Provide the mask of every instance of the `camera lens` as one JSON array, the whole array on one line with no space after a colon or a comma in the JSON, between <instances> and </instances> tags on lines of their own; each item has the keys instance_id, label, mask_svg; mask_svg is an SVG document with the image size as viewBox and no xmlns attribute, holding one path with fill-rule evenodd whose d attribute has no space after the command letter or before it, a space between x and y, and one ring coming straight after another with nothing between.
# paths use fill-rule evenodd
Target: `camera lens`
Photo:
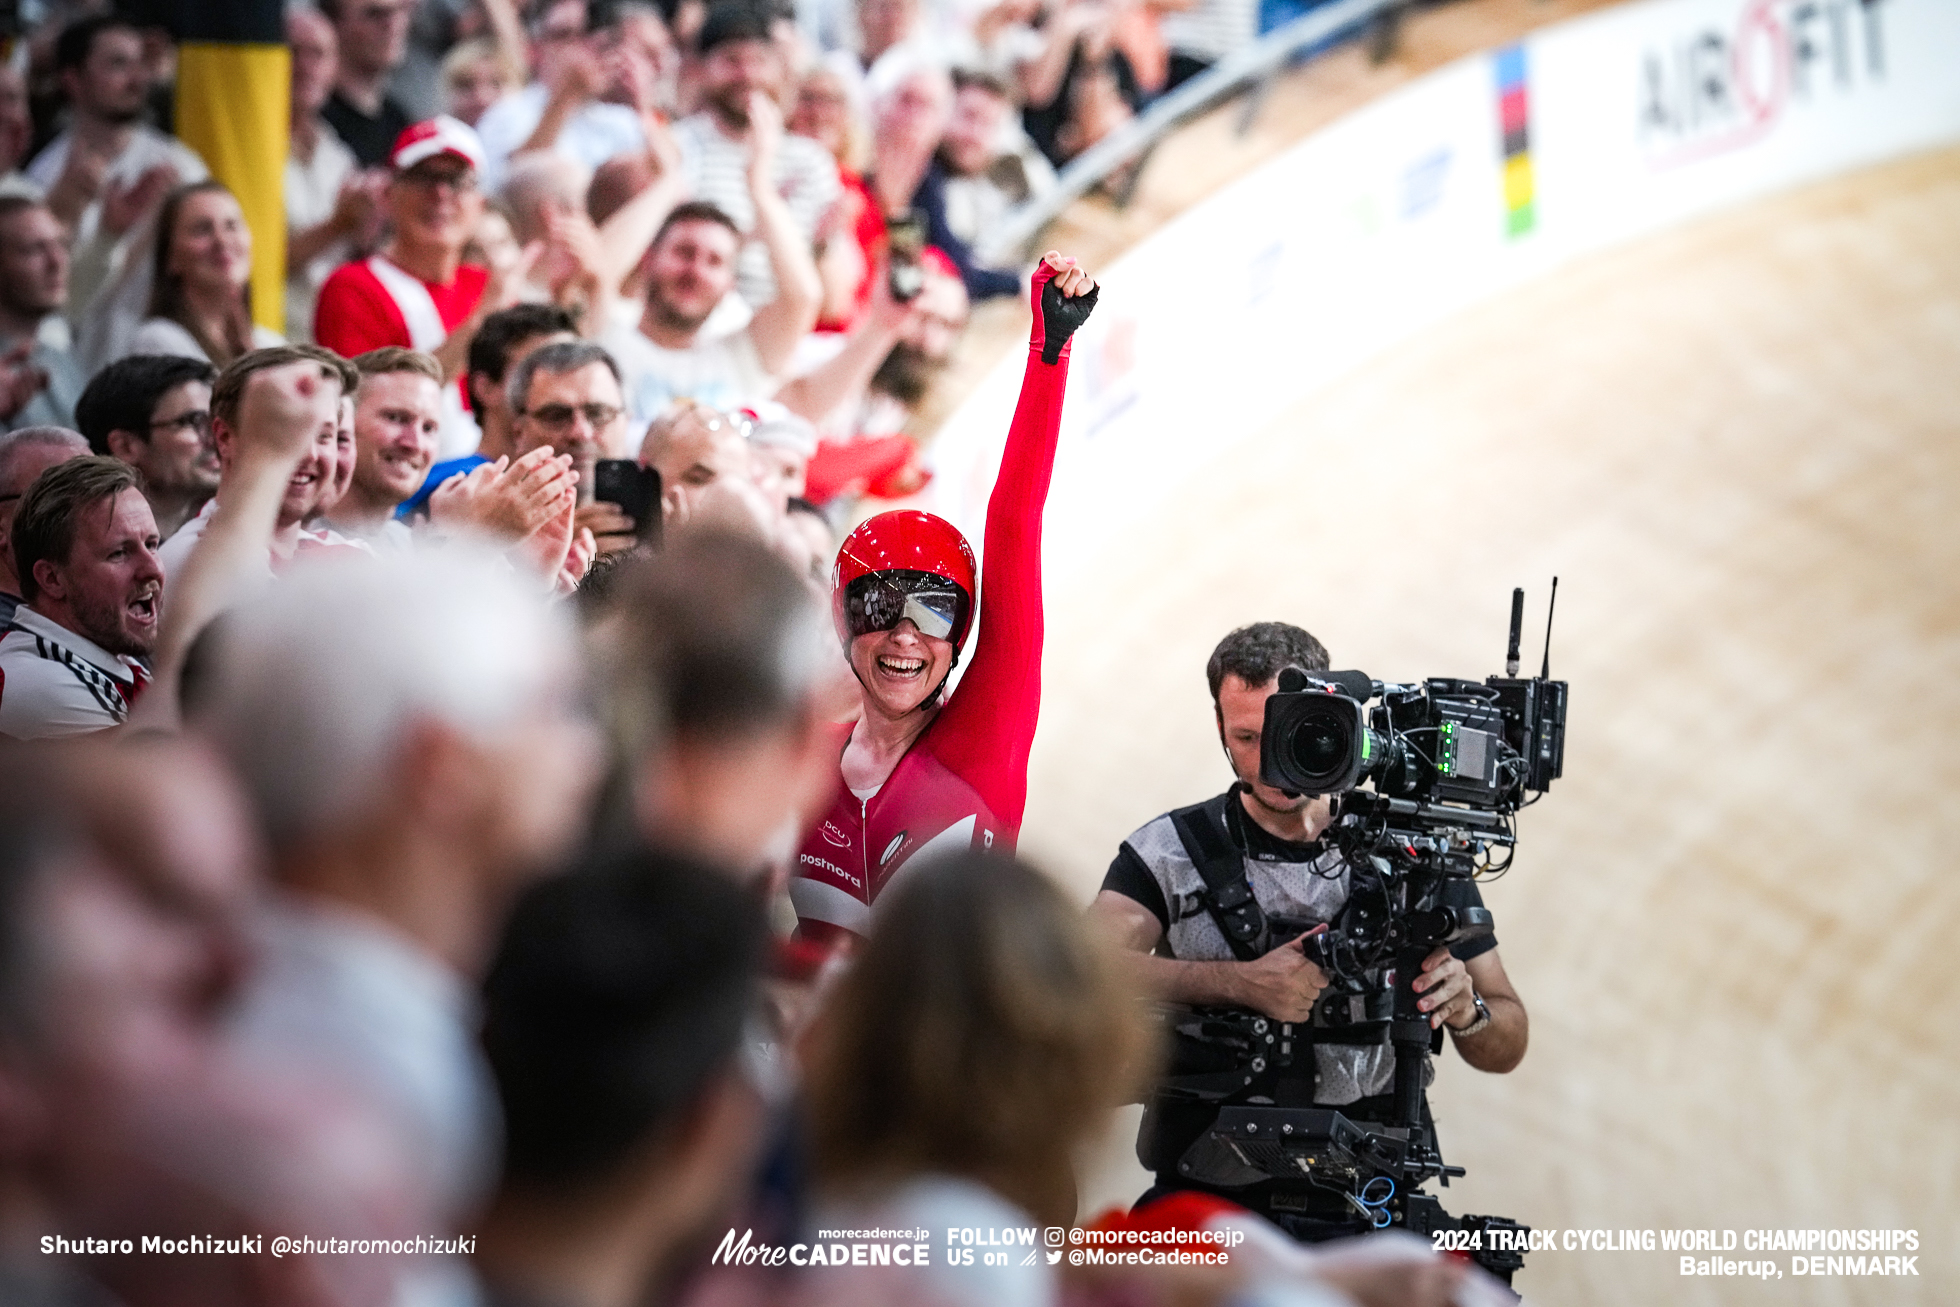
<instances>
[{"instance_id":1,"label":"camera lens","mask_svg":"<svg viewBox=\"0 0 1960 1307\"><path fill-rule=\"evenodd\" d=\"M1315 709L1303 714L1292 736L1292 761L1303 778L1327 778L1337 775L1346 769L1352 746L1351 723L1340 713Z\"/></svg>"}]
</instances>

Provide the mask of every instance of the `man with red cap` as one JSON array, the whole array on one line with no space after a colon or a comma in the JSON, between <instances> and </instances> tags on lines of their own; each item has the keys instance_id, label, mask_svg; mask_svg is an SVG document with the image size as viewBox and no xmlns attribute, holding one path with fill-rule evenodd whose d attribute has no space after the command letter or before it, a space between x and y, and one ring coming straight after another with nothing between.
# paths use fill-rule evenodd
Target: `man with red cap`
<instances>
[{"instance_id":1,"label":"man with red cap","mask_svg":"<svg viewBox=\"0 0 1960 1307\"><path fill-rule=\"evenodd\" d=\"M1013 851L1025 803L1028 757L1038 715L1043 624L1040 567L1040 523L1051 475L1065 388L1070 338L1094 306L1099 288L1074 261L1050 252L1033 277L1034 319L1028 364L985 522L984 620L970 667L956 695L944 693L983 596L971 549L955 527L932 515L912 510L879 514L852 531L837 555L832 598L834 620L860 687L861 714L837 739L841 785L836 800L803 837L790 890L803 938L828 944L868 933L873 902L914 858L975 848Z\"/></svg>"},{"instance_id":2,"label":"man with red cap","mask_svg":"<svg viewBox=\"0 0 1960 1307\"><path fill-rule=\"evenodd\" d=\"M528 272L528 260L522 256L510 269L490 270L461 262L463 253L482 216L484 200L477 183L485 155L474 131L457 119L441 116L408 127L397 139L389 160L393 172L384 201L393 234L380 253L339 267L322 286L316 311L315 340L349 359L390 344L434 354L445 370L444 419L437 457L451 458L473 451L479 436L461 390L470 341L486 316L512 303Z\"/></svg>"}]
</instances>

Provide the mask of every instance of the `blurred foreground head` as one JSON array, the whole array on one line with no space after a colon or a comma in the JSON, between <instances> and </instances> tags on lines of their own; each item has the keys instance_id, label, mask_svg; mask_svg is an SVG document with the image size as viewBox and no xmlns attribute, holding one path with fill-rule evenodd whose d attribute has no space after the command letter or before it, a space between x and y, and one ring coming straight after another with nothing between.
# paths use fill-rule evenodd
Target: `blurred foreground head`
<instances>
[{"instance_id":1,"label":"blurred foreground head","mask_svg":"<svg viewBox=\"0 0 1960 1307\"><path fill-rule=\"evenodd\" d=\"M1015 859L968 852L931 862L908 873L880 903L872 935L821 1017L808 1074L813 1164L820 1184L847 1199L871 1200L919 1177L952 1176L978 1182L1045 1224L1068 1223L1076 1214L1071 1157L1150 1071L1150 1045L1113 957L1091 934L1080 912L1050 880Z\"/></svg>"},{"instance_id":2,"label":"blurred foreground head","mask_svg":"<svg viewBox=\"0 0 1960 1307\"><path fill-rule=\"evenodd\" d=\"M579 686L574 648L562 618L496 557L467 548L445 548L390 558L337 559L294 571L255 601L231 613L215 633L209 673L193 715L232 760L257 809L282 876L335 852L437 855L470 871L489 895L508 889L512 877L555 860L578 832L596 765L595 743L575 708Z\"/></svg>"},{"instance_id":3,"label":"blurred foreground head","mask_svg":"<svg viewBox=\"0 0 1960 1307\"><path fill-rule=\"evenodd\" d=\"M193 747L173 742L92 742L0 752L0 1198L0 1249L32 1248L41 1235L231 1239L271 1228L330 1228L352 1237L399 1234L405 1182L372 1121L300 1086L259 1078L228 1055L217 1008L246 962L235 929L250 896L251 849L222 773ZM195 1257L131 1254L81 1260L35 1256L11 1274L0 1251L0 1297L11 1304L64 1273L87 1272L130 1307L381 1304L389 1297L391 1270L385 1259L274 1258L242 1249L234 1256Z\"/></svg>"},{"instance_id":4,"label":"blurred foreground head","mask_svg":"<svg viewBox=\"0 0 1960 1307\"><path fill-rule=\"evenodd\" d=\"M228 752L251 795L270 844L277 894L261 931L263 962L233 1021L240 1047L259 1065L297 1070L386 1116L398 1149L422 1178L432 1228L461 1228L494 1179L495 1097L476 1045L472 994L514 894L525 880L551 869L583 829L600 750L574 704L579 686L573 645L560 617L499 558L470 549L439 548L386 558L366 556L296 567L217 627L195 720Z\"/></svg>"},{"instance_id":5,"label":"blurred foreground head","mask_svg":"<svg viewBox=\"0 0 1960 1307\"><path fill-rule=\"evenodd\" d=\"M681 859L636 849L607 858L534 888L519 903L486 984L485 1044L505 1111L505 1171L501 1190L483 1227L484 1266L493 1287L524 1291L526 1301L600 1301L589 1288L603 1281L620 1301L645 1301L649 1281L673 1252L719 1224L748 1174L762 1130L762 1100L741 1069L741 1040L754 1006L766 934L755 900L715 871Z\"/></svg>"},{"instance_id":6,"label":"blurred foreground head","mask_svg":"<svg viewBox=\"0 0 1960 1307\"><path fill-rule=\"evenodd\" d=\"M750 536L711 530L686 531L661 553L635 562L633 575L619 579L619 622L609 633L613 712L636 823L644 835L742 872L753 871L796 830L804 811L827 799L824 739L814 701L831 655L820 610L806 585L776 551Z\"/></svg>"}]
</instances>

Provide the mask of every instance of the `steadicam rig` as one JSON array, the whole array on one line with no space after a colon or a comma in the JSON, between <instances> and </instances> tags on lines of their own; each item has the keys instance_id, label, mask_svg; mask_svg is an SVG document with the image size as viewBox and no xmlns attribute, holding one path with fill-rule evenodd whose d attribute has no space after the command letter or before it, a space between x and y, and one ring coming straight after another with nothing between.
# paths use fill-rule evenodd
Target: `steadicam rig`
<instances>
[{"instance_id":1,"label":"steadicam rig","mask_svg":"<svg viewBox=\"0 0 1960 1307\"><path fill-rule=\"evenodd\" d=\"M1358 672L1283 671L1266 707L1260 780L1290 794L1336 795L1336 816L1322 837L1338 851L1349 882L1346 902L1326 930L1301 940L1300 947L1329 977L1310 1022L1286 1023L1238 1009L1166 1009L1174 1066L1160 1093L1220 1105L1215 1123L1178 1161L1179 1174L1199 1183L1235 1187L1280 1180L1340 1196L1353 1216L1377 1227L1394 1225L1424 1234L1449 1233L1460 1248L1505 1282L1522 1265L1523 1227L1503 1217L1451 1217L1421 1185L1464 1173L1444 1162L1421 1106L1429 1059L1441 1046L1411 984L1434 949L1492 933L1492 920L1470 885L1506 871L1516 848L1515 814L1545 792L1562 772L1568 685L1549 678L1549 645L1539 677L1517 677L1524 591L1514 594L1505 675L1480 682L1439 677L1412 684L1382 684ZM1386 1122L1357 1121L1337 1110L1301 1104L1281 1084L1313 1080L1315 1044L1384 1044L1394 1051L1393 1107ZM1227 905L1226 931L1252 934L1246 952L1258 953L1301 935L1311 923L1264 915L1249 893Z\"/></svg>"}]
</instances>

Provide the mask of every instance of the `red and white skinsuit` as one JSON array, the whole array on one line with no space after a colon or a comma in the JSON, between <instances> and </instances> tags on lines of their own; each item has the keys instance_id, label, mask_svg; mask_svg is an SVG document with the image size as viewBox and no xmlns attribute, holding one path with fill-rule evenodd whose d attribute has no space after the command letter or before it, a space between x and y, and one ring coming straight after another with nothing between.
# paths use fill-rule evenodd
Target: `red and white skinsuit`
<instances>
[{"instance_id":1,"label":"red and white skinsuit","mask_svg":"<svg viewBox=\"0 0 1960 1307\"><path fill-rule=\"evenodd\" d=\"M1049 333L1072 335L1094 294L1071 303L1076 321L1046 321L1042 290L1055 273L1045 260L1034 276L1032 294L1036 311L1027 369L987 511L979 602L985 606L967 672L947 704L907 751L877 793L862 801L839 781L837 798L802 840L790 889L804 939L821 944L868 932L871 905L914 858L929 852L1014 848L1025 805L1028 759L1039 711L1043 621L1040 561L1042 517L1051 477L1065 389L1070 342L1065 339L1053 363L1042 359ZM845 726L835 740L840 760L852 728Z\"/></svg>"}]
</instances>

